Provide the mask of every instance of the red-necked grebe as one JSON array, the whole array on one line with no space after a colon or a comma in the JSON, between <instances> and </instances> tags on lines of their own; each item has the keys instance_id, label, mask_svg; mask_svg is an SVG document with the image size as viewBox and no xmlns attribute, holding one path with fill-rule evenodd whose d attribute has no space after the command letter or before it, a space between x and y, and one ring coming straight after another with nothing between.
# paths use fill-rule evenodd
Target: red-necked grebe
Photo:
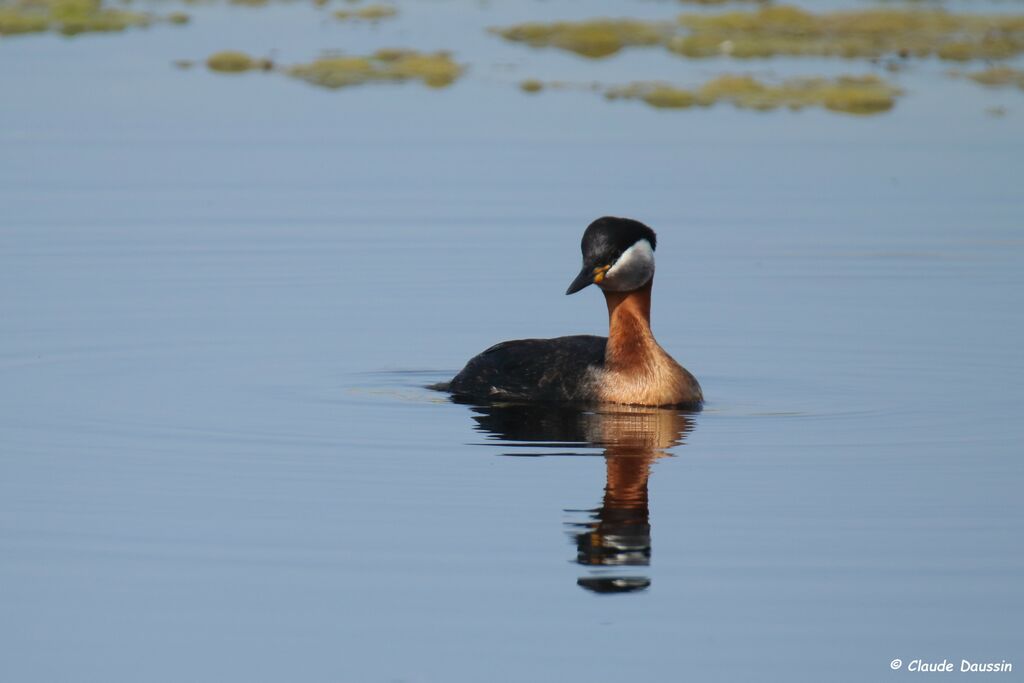
<instances>
[{"instance_id":1,"label":"red-necked grebe","mask_svg":"<svg viewBox=\"0 0 1024 683\"><path fill-rule=\"evenodd\" d=\"M565 293L572 294L594 283L604 291L609 315L609 337L587 335L507 341L493 346L471 359L446 388L457 397L470 400L503 401L605 402L636 405L699 408L704 400L697 379L665 352L655 340L650 327L650 310L656 240L654 231L636 220L603 216L589 225L582 238L583 268Z\"/></svg>"}]
</instances>

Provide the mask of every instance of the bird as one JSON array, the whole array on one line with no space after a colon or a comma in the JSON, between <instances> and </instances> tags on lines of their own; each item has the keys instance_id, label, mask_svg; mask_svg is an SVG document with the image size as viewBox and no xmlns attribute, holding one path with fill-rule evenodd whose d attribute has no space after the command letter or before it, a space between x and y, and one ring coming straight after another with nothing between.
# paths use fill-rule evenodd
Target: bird
<instances>
[{"instance_id":1,"label":"bird","mask_svg":"<svg viewBox=\"0 0 1024 683\"><path fill-rule=\"evenodd\" d=\"M609 336L577 335L545 339L523 339L500 342L470 359L448 384L436 386L448 390L454 399L469 402L540 402L586 404L606 403L699 410L705 400L698 380L658 344L650 328L650 312L657 240L655 231L636 219L606 216L591 222L581 239L582 269L566 290L568 296L594 284L603 291L609 315Z\"/></svg>"}]
</instances>

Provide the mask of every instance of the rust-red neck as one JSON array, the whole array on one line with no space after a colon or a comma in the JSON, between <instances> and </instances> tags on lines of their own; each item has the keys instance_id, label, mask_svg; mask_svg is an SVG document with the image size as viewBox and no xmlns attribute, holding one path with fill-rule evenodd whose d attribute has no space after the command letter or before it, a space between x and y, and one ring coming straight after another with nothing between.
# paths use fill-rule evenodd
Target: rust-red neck
<instances>
[{"instance_id":1,"label":"rust-red neck","mask_svg":"<svg viewBox=\"0 0 1024 683\"><path fill-rule=\"evenodd\" d=\"M609 339L606 351L606 364L620 367L643 363L652 347L656 345L650 330L650 313L653 279L639 289L627 292L604 291L609 314Z\"/></svg>"}]
</instances>

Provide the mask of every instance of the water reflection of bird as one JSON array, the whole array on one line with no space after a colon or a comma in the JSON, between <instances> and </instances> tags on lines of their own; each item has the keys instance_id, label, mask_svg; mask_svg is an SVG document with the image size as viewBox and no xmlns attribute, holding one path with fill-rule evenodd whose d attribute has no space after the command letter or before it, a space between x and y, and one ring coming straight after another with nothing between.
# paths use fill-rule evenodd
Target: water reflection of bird
<instances>
[{"instance_id":1,"label":"water reflection of bird","mask_svg":"<svg viewBox=\"0 0 1024 683\"><path fill-rule=\"evenodd\" d=\"M648 480L652 463L670 448L681 444L692 427L692 419L677 410L628 406L602 406L593 411L582 411L565 406L491 404L472 407L479 429L508 448L528 447L533 451L539 446L561 454L574 453L577 448L599 448L603 450L606 468L606 484L601 507L587 511L588 521L573 524L573 536L577 549L577 562L595 570L576 582L588 590L603 593L642 590L650 585L649 577L621 573L612 568L648 566L651 555L651 532L648 501Z\"/></svg>"},{"instance_id":2,"label":"water reflection of bird","mask_svg":"<svg viewBox=\"0 0 1024 683\"><path fill-rule=\"evenodd\" d=\"M650 328L650 311L656 241L655 232L639 221L622 218L605 217L592 222L582 237L583 268L565 293L572 294L594 283L603 290L609 313L609 337L583 335L544 339L529 339L501 342L471 359L449 384L436 386L466 399L601 403L698 408L704 399L698 381L656 342Z\"/></svg>"}]
</instances>

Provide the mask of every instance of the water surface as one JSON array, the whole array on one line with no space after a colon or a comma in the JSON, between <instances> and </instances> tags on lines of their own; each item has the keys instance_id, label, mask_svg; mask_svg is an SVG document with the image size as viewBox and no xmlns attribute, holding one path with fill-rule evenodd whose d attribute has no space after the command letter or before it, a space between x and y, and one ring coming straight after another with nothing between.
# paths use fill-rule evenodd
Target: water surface
<instances>
[{"instance_id":1,"label":"water surface","mask_svg":"<svg viewBox=\"0 0 1024 683\"><path fill-rule=\"evenodd\" d=\"M255 73L235 79L170 69L169 61L229 47L312 51L344 43L354 51L396 44L435 49L455 40L443 17L472 11L481 25L584 10L569 3L527 3L513 9L434 3L416 7L428 23L354 32L307 22L299 8L203 8L186 35L168 28L111 36L4 40L0 115L0 599L1 679L15 681L461 681L883 680L895 657L1020 662L1024 513L1020 501L1024 262L1021 97L943 78L940 64L922 68L893 113L865 120L818 112L657 111L574 92L529 98L510 85L521 75L589 76L597 66L570 55L537 54L470 31L462 50L485 62L447 91L381 87L334 93ZM639 217L660 233L653 319L658 341L699 377L709 402L699 414L619 409L573 412L456 404L424 386L450 377L472 355L500 339L604 332L605 310L597 291L561 295L578 268L578 238L589 221L603 213ZM606 63L607 74L694 67L661 55L628 52ZM629 13L676 12L660 3L635 3ZM983 112L994 103L1011 108L1000 120Z\"/></svg>"}]
</instances>

